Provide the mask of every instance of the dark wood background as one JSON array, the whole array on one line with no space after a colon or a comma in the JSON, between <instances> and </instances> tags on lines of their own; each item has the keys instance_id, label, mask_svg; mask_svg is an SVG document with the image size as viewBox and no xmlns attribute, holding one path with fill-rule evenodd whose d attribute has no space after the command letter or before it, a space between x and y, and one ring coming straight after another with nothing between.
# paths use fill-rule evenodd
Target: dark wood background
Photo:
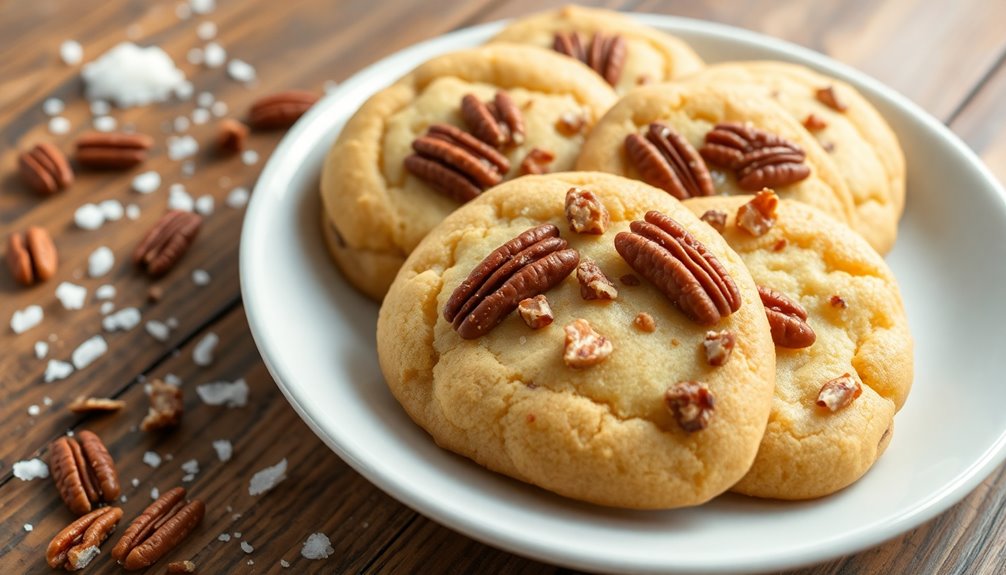
<instances>
[{"instance_id":1,"label":"dark wood background","mask_svg":"<svg viewBox=\"0 0 1006 575\"><path fill-rule=\"evenodd\" d=\"M170 558L195 560L202 573L277 572L281 558L293 563L292 572L497 572L546 573L566 571L484 546L422 517L376 489L328 450L294 414L272 382L250 338L239 293L236 251L244 210L223 206L227 192L236 185L250 187L281 134L254 135L249 143L263 158L254 166L210 154L211 124L189 130L202 144L194 177L185 177L165 153L163 124L194 109L192 101L114 112L119 121L158 137L150 162L131 173L83 173L71 190L46 200L33 194L16 177L17 150L46 139L69 151L75 135L91 123L77 71L59 62L58 47L65 38L80 41L89 60L127 37L164 47L201 91L210 91L239 118L256 97L284 89L321 89L325 81L345 79L359 68L412 43L461 27L561 4L551 0L504 0L377 2L370 0L219 0L213 13L181 20L175 12L180 0L154 2L143 0L34 0L0 3L0 237L34 224L52 231L62 262L57 278L31 289L18 288L5 271L0 281L0 465L0 563L6 573L47 571L43 552L50 538L71 520L48 480L23 482L12 477L13 462L42 455L48 442L69 429L91 428L107 441L126 487L125 517L134 517L148 502L152 486L165 490L181 482L180 463L196 457L202 468L189 490L207 503L207 520ZM686 1L587 2L621 10L670 13L745 27L813 48L860 69L899 90L949 126L977 151L1001 180L1006 179L1006 33L1006 2L981 0ZM1003 569L1006 479L1001 468L956 507L920 528L863 553L804 570L799 573L993 573ZM145 300L150 282L133 271L127 259L139 237L165 210L168 183L183 182L193 196L212 194L218 204L194 247L176 270L157 283L166 294L156 305ZM102 331L93 289L109 280L118 287L117 307L138 306L146 319L178 318L168 342L156 342L139 328L127 333L105 333L110 353L64 382L42 383L45 361L34 358L33 342L55 335L49 356L65 359L81 341ZM185 381L187 415L180 431L160 437L134 430L147 409L141 378L162 377L170 372ZM186 51L200 45L195 26L202 21L216 22L224 49L258 68L258 83L248 88L227 78L225 72L187 64ZM80 205L110 198L140 205L143 215L137 223L123 220L88 233L73 226L73 211ZM242 377L252 387L247 407L232 409L204 406L194 394L194 384ZM79 393L123 398L129 406L117 415L82 417L67 412L66 405ZM286 457L290 477L271 493L256 497L246 495L251 474ZM65 136L49 136L41 104L48 97L63 98L74 129ZM118 260L112 275L97 281L81 276L89 253L100 244L110 246ZM64 279L91 289L85 309L66 312L54 298L53 289ZM17 337L5 325L13 312L35 302L45 308L45 322ZM329 535L336 552L326 561L312 562L299 557L303 540L314 531ZM193 344L210 331L221 337L214 363L205 369L195 366L190 356ZM165 180L159 192L144 197L128 189L132 174L155 168ZM213 439L232 440L234 459L219 463L210 444ZM140 461L147 449L174 457L154 470ZM251 555L217 536L237 532L255 548ZM93 573L119 572L105 551L88 570ZM189 278L193 269L209 270L213 283L199 288ZM27 415L31 404L43 408L37 417Z\"/></svg>"}]
</instances>

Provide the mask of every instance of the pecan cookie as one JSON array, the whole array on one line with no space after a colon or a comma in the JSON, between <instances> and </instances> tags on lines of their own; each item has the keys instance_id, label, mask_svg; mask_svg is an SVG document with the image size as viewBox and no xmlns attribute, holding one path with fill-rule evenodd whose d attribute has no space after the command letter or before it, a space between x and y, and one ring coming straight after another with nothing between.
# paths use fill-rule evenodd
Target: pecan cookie
<instances>
[{"instance_id":1,"label":"pecan cookie","mask_svg":"<svg viewBox=\"0 0 1006 575\"><path fill-rule=\"evenodd\" d=\"M640 182L600 173L577 172L524 177L495 187L450 215L412 252L384 300L377 327L379 360L389 387L411 417L443 447L466 456L485 467L571 498L625 508L668 508L700 504L726 490L747 472L761 439L771 403L775 365L770 329L755 286L741 260L721 238L668 194ZM706 338L710 332L729 332L717 357L708 358Z\"/></svg>"},{"instance_id":2,"label":"pecan cookie","mask_svg":"<svg viewBox=\"0 0 1006 575\"><path fill-rule=\"evenodd\" d=\"M751 197L694 198L683 203L700 217L713 210L726 216L722 235L743 260L760 287L777 346L776 392L766 433L754 464L733 490L755 496L785 499L804 499L824 496L850 485L868 471L890 442L895 413L904 405L913 377L913 346L897 283L881 257L852 229L801 203L784 200L753 217L749 208ZM764 226L749 225L754 218L769 223Z\"/></svg>"},{"instance_id":3,"label":"pecan cookie","mask_svg":"<svg viewBox=\"0 0 1006 575\"><path fill-rule=\"evenodd\" d=\"M510 24L494 38L491 42L509 42L534 45L555 50L580 61L593 69L614 87L619 94L623 94L643 84L657 83L682 77L700 70L704 64L698 55L683 41L670 35L637 23L630 18L617 12L576 6L568 6L555 10L541 13L517 20Z\"/></svg>"},{"instance_id":4,"label":"pecan cookie","mask_svg":"<svg viewBox=\"0 0 1006 575\"><path fill-rule=\"evenodd\" d=\"M381 299L404 260L423 237L447 215L491 185L529 171L561 171L572 167L586 133L616 98L609 86L594 73L558 54L530 46L498 44L436 57L388 88L372 96L347 123L326 158L321 181L324 233L334 259L348 279L370 298Z\"/></svg>"}]
</instances>

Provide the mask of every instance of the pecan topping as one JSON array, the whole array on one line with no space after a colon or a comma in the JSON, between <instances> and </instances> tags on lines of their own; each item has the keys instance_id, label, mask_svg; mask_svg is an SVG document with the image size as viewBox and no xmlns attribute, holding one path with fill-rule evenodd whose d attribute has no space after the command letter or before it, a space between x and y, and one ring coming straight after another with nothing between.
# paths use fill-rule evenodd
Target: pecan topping
<instances>
[{"instance_id":1,"label":"pecan topping","mask_svg":"<svg viewBox=\"0 0 1006 575\"><path fill-rule=\"evenodd\" d=\"M588 45L580 33L573 32L557 32L554 37L553 49L558 52L581 61L600 75L611 85L617 84L622 72L625 62L627 50L627 46L623 37L619 35L607 35L600 32L595 33Z\"/></svg>"},{"instance_id":2,"label":"pecan topping","mask_svg":"<svg viewBox=\"0 0 1006 575\"><path fill-rule=\"evenodd\" d=\"M702 325L710 325L738 310L741 304L740 294L733 280L713 254L674 220L660 212L650 211L645 216L645 221L635 221L630 224L631 232L620 232L614 240L617 251L634 270L652 283L677 307L689 318Z\"/></svg>"},{"instance_id":3,"label":"pecan topping","mask_svg":"<svg viewBox=\"0 0 1006 575\"><path fill-rule=\"evenodd\" d=\"M537 148L533 148L528 153L519 166L519 175L538 174L543 174L548 173L548 165L554 160L555 155L550 151Z\"/></svg>"},{"instance_id":4,"label":"pecan topping","mask_svg":"<svg viewBox=\"0 0 1006 575\"><path fill-rule=\"evenodd\" d=\"M692 197L713 195L715 191L712 178L702 158L692 145L683 137L666 124L658 122L649 125L645 137L634 132L625 137L624 145L628 156L645 182L666 191L678 199L686 199Z\"/></svg>"},{"instance_id":5,"label":"pecan topping","mask_svg":"<svg viewBox=\"0 0 1006 575\"><path fill-rule=\"evenodd\" d=\"M462 283L455 289L444 308L444 317L464 339L473 339L488 333L519 305L521 301L547 291L565 279L579 263L579 254L574 249L567 249L567 242L559 237L559 229L551 224L544 224L528 230L500 246L479 263Z\"/></svg>"},{"instance_id":6,"label":"pecan topping","mask_svg":"<svg viewBox=\"0 0 1006 575\"><path fill-rule=\"evenodd\" d=\"M112 556L127 570L137 570L150 566L177 546L202 521L205 511L204 502L197 500L185 501L185 488L176 487L163 494L143 511L127 528L112 551Z\"/></svg>"},{"instance_id":7,"label":"pecan topping","mask_svg":"<svg viewBox=\"0 0 1006 575\"><path fill-rule=\"evenodd\" d=\"M684 381L671 386L665 393L664 399L665 403L679 425L685 431L691 433L705 429L708 425L715 408L714 396L705 383L694 381Z\"/></svg>"},{"instance_id":8,"label":"pecan topping","mask_svg":"<svg viewBox=\"0 0 1006 575\"><path fill-rule=\"evenodd\" d=\"M568 111L561 114L555 124L555 129L561 134L568 137L574 136L581 133L586 125L586 117L581 109L576 111Z\"/></svg>"},{"instance_id":9,"label":"pecan topping","mask_svg":"<svg viewBox=\"0 0 1006 575\"><path fill-rule=\"evenodd\" d=\"M183 256L193 242L201 227L202 217L195 213L175 210L165 213L147 233L134 250L133 257L134 263L153 277L161 276L171 270Z\"/></svg>"},{"instance_id":10,"label":"pecan topping","mask_svg":"<svg viewBox=\"0 0 1006 575\"><path fill-rule=\"evenodd\" d=\"M142 430L147 432L158 431L175 428L180 424L184 409L181 389L177 386L168 384L159 379L155 379L151 384L149 398L150 407L140 426Z\"/></svg>"},{"instance_id":11,"label":"pecan topping","mask_svg":"<svg viewBox=\"0 0 1006 575\"><path fill-rule=\"evenodd\" d=\"M828 125L827 121L820 117L812 113L811 113L804 119L803 124L806 129L813 132L825 129Z\"/></svg>"},{"instance_id":12,"label":"pecan topping","mask_svg":"<svg viewBox=\"0 0 1006 575\"><path fill-rule=\"evenodd\" d=\"M719 332L713 331L707 332L703 342L704 349L708 363L712 366L722 366L728 361L735 346L736 342L735 335L730 331L724 330Z\"/></svg>"},{"instance_id":13,"label":"pecan topping","mask_svg":"<svg viewBox=\"0 0 1006 575\"><path fill-rule=\"evenodd\" d=\"M829 302L832 307L843 309L847 309L847 302L841 296L836 294L837 295L833 295L829 298Z\"/></svg>"},{"instance_id":14,"label":"pecan topping","mask_svg":"<svg viewBox=\"0 0 1006 575\"><path fill-rule=\"evenodd\" d=\"M244 149L249 133L249 129L246 125L239 121L231 118L225 118L218 123L217 149L224 154L231 154L240 152Z\"/></svg>"},{"instance_id":15,"label":"pecan topping","mask_svg":"<svg viewBox=\"0 0 1006 575\"><path fill-rule=\"evenodd\" d=\"M31 226L22 234L15 232L8 237L6 260L10 271L14 279L22 285L28 286L48 280L55 274L58 266L58 254L50 234L43 228Z\"/></svg>"},{"instance_id":16,"label":"pecan topping","mask_svg":"<svg viewBox=\"0 0 1006 575\"><path fill-rule=\"evenodd\" d=\"M552 324L554 320L554 316L546 297L542 293L532 298L527 298L521 301L518 305L518 313L527 325L532 329L537 330Z\"/></svg>"},{"instance_id":17,"label":"pecan topping","mask_svg":"<svg viewBox=\"0 0 1006 575\"><path fill-rule=\"evenodd\" d=\"M616 287L597 265L594 261L583 259L577 267L577 278L580 285L580 289L581 297L586 300L613 300L617 298L618 292Z\"/></svg>"},{"instance_id":18,"label":"pecan topping","mask_svg":"<svg viewBox=\"0 0 1006 575\"><path fill-rule=\"evenodd\" d=\"M816 334L806 321L808 316L806 310L798 303L782 293L762 286L758 286L759 296L766 310L773 340L776 346L793 349L804 348L812 345L816 339Z\"/></svg>"},{"instance_id":19,"label":"pecan topping","mask_svg":"<svg viewBox=\"0 0 1006 575\"><path fill-rule=\"evenodd\" d=\"M565 199L565 215L571 230L577 233L596 234L603 234L610 222L610 216L604 205L593 192L581 188L573 187L567 191Z\"/></svg>"},{"instance_id":20,"label":"pecan topping","mask_svg":"<svg viewBox=\"0 0 1006 575\"><path fill-rule=\"evenodd\" d=\"M833 85L831 85L816 90L815 95L818 100L826 105L839 112L843 112L847 111L848 107L838 96Z\"/></svg>"},{"instance_id":21,"label":"pecan topping","mask_svg":"<svg viewBox=\"0 0 1006 575\"><path fill-rule=\"evenodd\" d=\"M461 115L472 134L482 141L498 149L512 145L518 145L523 143L525 136L523 118L522 113L509 95L504 91L498 91L493 101L489 103L485 103L472 94L467 94L462 98L461 107Z\"/></svg>"},{"instance_id":22,"label":"pecan topping","mask_svg":"<svg viewBox=\"0 0 1006 575\"><path fill-rule=\"evenodd\" d=\"M781 251L786 248L788 244L788 240L785 238L780 238L773 244L772 249L773 251L777 252Z\"/></svg>"},{"instance_id":23,"label":"pecan topping","mask_svg":"<svg viewBox=\"0 0 1006 575\"><path fill-rule=\"evenodd\" d=\"M119 507L107 507L98 509L78 518L58 533L49 543L46 554L46 560L50 567L57 569L62 567L69 571L84 569L99 552L99 547L109 536L121 518L123 513Z\"/></svg>"},{"instance_id":24,"label":"pecan topping","mask_svg":"<svg viewBox=\"0 0 1006 575\"><path fill-rule=\"evenodd\" d=\"M59 494L71 512L78 515L87 514L92 508L92 504L114 501L120 494L120 487L114 462L98 436L84 429L74 437L60 437L49 445L49 468Z\"/></svg>"},{"instance_id":25,"label":"pecan topping","mask_svg":"<svg viewBox=\"0 0 1006 575\"><path fill-rule=\"evenodd\" d=\"M429 128L426 134L416 139L412 145L416 153L406 157L404 163L406 169L418 178L426 182L438 191L460 202L466 202L478 196L483 190L500 182L510 167L507 158L485 143L460 129L446 124L435 124Z\"/></svg>"},{"instance_id":26,"label":"pecan topping","mask_svg":"<svg viewBox=\"0 0 1006 575\"><path fill-rule=\"evenodd\" d=\"M718 125L705 136L705 143L698 151L707 162L733 170L739 186L744 190L755 191L767 187L782 187L802 180L810 176L810 169L805 163L805 152L797 145L779 136L758 129L749 124L724 123Z\"/></svg>"},{"instance_id":27,"label":"pecan topping","mask_svg":"<svg viewBox=\"0 0 1006 575\"><path fill-rule=\"evenodd\" d=\"M725 212L719 210L711 209L703 213L700 219L708 224L719 232L722 233L725 229L728 216Z\"/></svg>"},{"instance_id":28,"label":"pecan topping","mask_svg":"<svg viewBox=\"0 0 1006 575\"><path fill-rule=\"evenodd\" d=\"M194 573L196 570L196 564L189 560L185 560L181 561L170 562L167 566L167 573Z\"/></svg>"},{"instance_id":29,"label":"pecan topping","mask_svg":"<svg viewBox=\"0 0 1006 575\"><path fill-rule=\"evenodd\" d=\"M577 319L564 327L565 337L563 361L569 367L576 369L591 367L605 361L613 350L613 345L610 340L599 334L592 328L587 320Z\"/></svg>"},{"instance_id":30,"label":"pecan topping","mask_svg":"<svg viewBox=\"0 0 1006 575\"><path fill-rule=\"evenodd\" d=\"M118 411L125 407L125 401L108 398L102 398L82 396L78 396L68 407L71 412L80 414L84 413L101 412L109 412Z\"/></svg>"},{"instance_id":31,"label":"pecan topping","mask_svg":"<svg viewBox=\"0 0 1006 575\"><path fill-rule=\"evenodd\" d=\"M647 333L653 333L656 329L655 321L651 314L644 312L640 312L635 317L633 321L633 325L640 330Z\"/></svg>"},{"instance_id":32,"label":"pecan topping","mask_svg":"<svg viewBox=\"0 0 1006 575\"><path fill-rule=\"evenodd\" d=\"M832 412L835 412L849 405L854 400L860 396L862 392L861 384L848 373L846 373L839 377L828 381L821 387L816 401L817 405L826 408Z\"/></svg>"},{"instance_id":33,"label":"pecan topping","mask_svg":"<svg viewBox=\"0 0 1006 575\"><path fill-rule=\"evenodd\" d=\"M249 111L248 120L252 128L259 130L265 130L287 128L293 125L319 98L318 94L307 91L286 91L258 99L252 105Z\"/></svg>"},{"instance_id":34,"label":"pecan topping","mask_svg":"<svg viewBox=\"0 0 1006 575\"><path fill-rule=\"evenodd\" d=\"M51 195L70 186L74 180L74 174L65 156L57 147L50 143L44 142L36 145L30 150L21 153L19 157L19 170L23 180L36 192L43 195Z\"/></svg>"},{"instance_id":35,"label":"pecan topping","mask_svg":"<svg viewBox=\"0 0 1006 575\"><path fill-rule=\"evenodd\" d=\"M135 133L108 133L94 132L81 135L76 142L76 159L81 166L89 168L108 169L126 169L137 165L145 161L147 152L154 144L153 139L147 135Z\"/></svg>"},{"instance_id":36,"label":"pecan topping","mask_svg":"<svg viewBox=\"0 0 1006 575\"><path fill-rule=\"evenodd\" d=\"M777 215L776 210L779 200L775 192L769 189L763 189L751 200L738 208L736 219L737 226L756 238L767 233L775 224Z\"/></svg>"}]
</instances>

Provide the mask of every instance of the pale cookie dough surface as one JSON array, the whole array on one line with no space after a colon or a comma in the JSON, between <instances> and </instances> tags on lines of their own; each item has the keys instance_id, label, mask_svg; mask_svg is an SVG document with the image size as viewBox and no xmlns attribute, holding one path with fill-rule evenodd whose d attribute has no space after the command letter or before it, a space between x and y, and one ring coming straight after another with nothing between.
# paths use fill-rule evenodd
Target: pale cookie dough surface
<instances>
[{"instance_id":1,"label":"pale cookie dough surface","mask_svg":"<svg viewBox=\"0 0 1006 575\"><path fill-rule=\"evenodd\" d=\"M500 41L535 45L543 48L552 49L555 32L578 32L590 38L596 32L623 35L627 46L625 66L615 88L619 94L623 94L645 83L654 83L683 77L702 69L703 63L699 56L683 41L670 35L637 23L630 18L614 11L568 6L556 10L541 13L520 19L507 26L492 42Z\"/></svg>"},{"instance_id":2,"label":"pale cookie dough surface","mask_svg":"<svg viewBox=\"0 0 1006 575\"><path fill-rule=\"evenodd\" d=\"M773 97L796 121L803 122L812 114L825 121L828 126L819 130L808 130L828 152L846 183L855 205L854 228L880 253L886 253L893 246L897 233L897 224L903 210L905 195L905 160L896 136L883 118L870 103L851 86L798 65L779 62L760 61L723 63L711 66L688 79L697 82L715 82L738 87L766 97ZM838 111L820 101L816 95L817 90L832 86L840 101L848 107L845 111Z\"/></svg>"},{"instance_id":3,"label":"pale cookie dough surface","mask_svg":"<svg viewBox=\"0 0 1006 575\"><path fill-rule=\"evenodd\" d=\"M774 348L756 288L741 261L717 233L697 220L682 204L661 191L638 182L598 173L566 173L547 176L528 176L495 187L450 216L411 254L384 301L377 328L379 362L390 389L416 423L428 431L440 446L466 456L488 468L569 497L604 505L634 508L667 508L700 504L729 488L747 472L761 439L771 403L775 367ZM559 227L562 237L585 258L593 259L619 289L618 299L608 302L582 300L575 272L546 294L556 318L552 325L532 331L515 311L492 331L477 340L462 340L443 317L443 307L455 288L487 254L522 232L546 221ZM613 237L652 208L667 214L689 229L720 260L739 287L743 305L714 328L734 330L738 344L725 367L707 366L702 344L707 328L691 322L648 282L630 288L617 279L633 271L614 250ZM691 434L682 431L662 400L666 388L682 380L706 381L715 396L715 411L708 428ZM564 326L579 318L587 319L593 328L613 342L614 352L601 364L576 371L563 363ZM563 212L565 194L571 186L585 187L599 196L611 214L612 224L602 236L571 233ZM657 331L647 334L632 325L640 311L654 316Z\"/></svg>"},{"instance_id":4,"label":"pale cookie dough surface","mask_svg":"<svg viewBox=\"0 0 1006 575\"><path fill-rule=\"evenodd\" d=\"M777 348L776 393L767 430L753 467L733 490L750 495L784 499L804 499L824 496L849 485L864 475L886 448L891 436L894 414L904 405L913 379L913 345L896 280L880 256L857 233L821 213L796 202L780 201L776 225L765 235L756 239L735 225L735 212L749 197L691 199L684 204L700 217L707 209L718 209L730 215L723 236L740 255L758 284L780 291L799 302L808 312L808 322L818 337L811 347L796 350ZM847 372L862 383L862 395L848 406L833 413L815 403L822 384ZM832 295L841 297L846 308L831 302Z\"/></svg>"},{"instance_id":5,"label":"pale cookie dough surface","mask_svg":"<svg viewBox=\"0 0 1006 575\"><path fill-rule=\"evenodd\" d=\"M328 221L324 232L336 262L350 281L371 298L381 299L407 255L436 224L461 205L405 171L402 161L412 152L411 143L432 124L445 123L463 127L459 102L468 92L489 101L500 88L507 91L523 112L526 135L524 144L502 150L512 164L507 178L513 178L530 149L539 148L556 154L548 169L554 172L572 168L585 134L616 98L606 83L588 69L556 53L529 46L498 44L440 56L422 65L390 87L375 94L349 120L326 158L321 181L321 194ZM586 119L583 132L566 136L556 127L560 116L570 113L580 114Z\"/></svg>"},{"instance_id":6,"label":"pale cookie dough surface","mask_svg":"<svg viewBox=\"0 0 1006 575\"><path fill-rule=\"evenodd\" d=\"M755 127L783 137L801 147L806 153L806 162L812 172L807 179L775 189L781 197L794 199L815 206L843 222L850 222L854 216L852 198L834 162L808 132L786 112L770 99L760 97L750 92L720 85L685 82L644 87L624 96L602 119L585 142L576 169L601 171L641 179L625 152L624 139L631 133L643 133L649 124L660 121L668 124L698 150L702 146L705 136L718 123L750 123ZM717 193L733 195L752 193L739 188L732 171L709 165Z\"/></svg>"}]
</instances>

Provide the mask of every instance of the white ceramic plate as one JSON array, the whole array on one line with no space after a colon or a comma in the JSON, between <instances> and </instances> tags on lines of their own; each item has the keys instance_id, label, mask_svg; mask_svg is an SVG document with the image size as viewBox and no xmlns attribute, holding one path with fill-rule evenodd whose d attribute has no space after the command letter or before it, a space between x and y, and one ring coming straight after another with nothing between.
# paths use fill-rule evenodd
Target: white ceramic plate
<instances>
[{"instance_id":1,"label":"white ceramic plate","mask_svg":"<svg viewBox=\"0 0 1006 575\"><path fill-rule=\"evenodd\" d=\"M1006 353L1002 352L1006 307L998 298L1006 282L1001 246L1006 245L1006 195L980 161L951 132L912 103L864 75L809 50L743 30L691 20L641 15L639 20L681 36L710 62L734 59L775 59L799 62L852 83L877 105L900 136L909 164L909 196L897 246L887 258L900 281L916 343L916 378L913 393L899 416L890 448L867 476L845 491L814 502L782 503L727 495L699 508L662 512L619 511L574 502L495 474L435 446L426 433L412 423L387 390L378 368L374 342L377 307L350 288L330 263L319 234L317 184L324 155L349 115L370 95L433 55L482 43L501 27L498 23L462 30L413 46L361 71L314 107L285 137L260 176L245 221L241 249L241 286L252 332L270 372L299 415L331 449L381 489L430 518L486 543L547 562L585 569L627 572L735 572L790 568L856 552L910 529L937 515L967 494L1004 459L1006 439Z\"/></svg>"}]
</instances>

